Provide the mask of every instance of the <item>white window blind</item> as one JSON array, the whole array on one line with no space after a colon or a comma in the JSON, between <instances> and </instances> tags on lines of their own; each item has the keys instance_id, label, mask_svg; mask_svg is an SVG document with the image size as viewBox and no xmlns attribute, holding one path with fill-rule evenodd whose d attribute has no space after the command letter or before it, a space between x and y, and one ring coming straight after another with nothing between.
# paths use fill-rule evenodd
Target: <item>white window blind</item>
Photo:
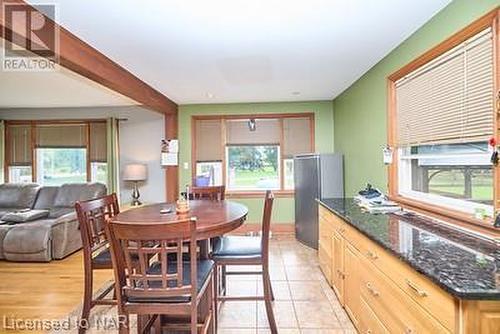
<instances>
[{"instance_id":1,"label":"white window blind","mask_svg":"<svg viewBox=\"0 0 500 334\"><path fill-rule=\"evenodd\" d=\"M493 134L494 101L493 38L490 27L406 76L396 82L396 103L397 143L399 147L423 144L438 144L483 141L488 140Z\"/></svg>"}]
</instances>

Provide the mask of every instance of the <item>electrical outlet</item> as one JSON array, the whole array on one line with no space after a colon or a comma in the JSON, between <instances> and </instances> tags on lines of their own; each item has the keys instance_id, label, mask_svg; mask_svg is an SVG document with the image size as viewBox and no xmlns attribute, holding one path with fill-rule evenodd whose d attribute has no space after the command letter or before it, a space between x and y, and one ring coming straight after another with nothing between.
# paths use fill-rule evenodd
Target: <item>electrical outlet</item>
<instances>
[{"instance_id":1,"label":"electrical outlet","mask_svg":"<svg viewBox=\"0 0 500 334\"><path fill-rule=\"evenodd\" d=\"M189 168L189 163L188 162L184 162L183 164L183 168L186 170L190 169Z\"/></svg>"}]
</instances>

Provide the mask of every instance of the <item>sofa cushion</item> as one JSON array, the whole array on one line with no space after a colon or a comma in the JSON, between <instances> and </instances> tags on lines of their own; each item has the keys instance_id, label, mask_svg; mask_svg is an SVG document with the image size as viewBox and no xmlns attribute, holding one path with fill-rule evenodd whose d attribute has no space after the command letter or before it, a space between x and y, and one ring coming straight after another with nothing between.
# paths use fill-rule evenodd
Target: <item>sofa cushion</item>
<instances>
[{"instance_id":1,"label":"sofa cushion","mask_svg":"<svg viewBox=\"0 0 500 334\"><path fill-rule=\"evenodd\" d=\"M54 207L60 207L73 208L76 201L83 201L92 199L104 196L106 193L106 186L100 183L77 183L73 184L64 184L60 187L54 200Z\"/></svg>"},{"instance_id":2,"label":"sofa cushion","mask_svg":"<svg viewBox=\"0 0 500 334\"><path fill-rule=\"evenodd\" d=\"M31 184L0 184L0 208L6 208L4 207L15 208L32 208L38 192L40 187L39 185L30 183Z\"/></svg>"},{"instance_id":3,"label":"sofa cushion","mask_svg":"<svg viewBox=\"0 0 500 334\"><path fill-rule=\"evenodd\" d=\"M47 216L51 219L55 219L73 212L75 212L76 211L72 208L68 207L57 207L49 209L49 216Z\"/></svg>"},{"instance_id":4,"label":"sofa cushion","mask_svg":"<svg viewBox=\"0 0 500 334\"><path fill-rule=\"evenodd\" d=\"M36 200L34 205L34 209L49 209L53 207L54 206L54 202L59 189L59 187L55 186L45 186L40 189Z\"/></svg>"},{"instance_id":5,"label":"sofa cushion","mask_svg":"<svg viewBox=\"0 0 500 334\"><path fill-rule=\"evenodd\" d=\"M17 211L8 213L2 217L2 221L21 223L32 221L38 219L47 217L49 214L49 210L29 210L27 211Z\"/></svg>"},{"instance_id":6,"label":"sofa cushion","mask_svg":"<svg viewBox=\"0 0 500 334\"><path fill-rule=\"evenodd\" d=\"M0 210L0 219L5 215L11 212L14 212L20 209L21 208L7 207L1 207Z\"/></svg>"}]
</instances>

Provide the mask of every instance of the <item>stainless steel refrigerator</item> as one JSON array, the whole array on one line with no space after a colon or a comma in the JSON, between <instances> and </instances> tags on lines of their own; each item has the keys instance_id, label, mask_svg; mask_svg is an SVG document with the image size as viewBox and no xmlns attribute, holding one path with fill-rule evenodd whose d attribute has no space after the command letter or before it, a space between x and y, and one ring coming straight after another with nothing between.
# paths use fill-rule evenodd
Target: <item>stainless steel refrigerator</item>
<instances>
[{"instance_id":1,"label":"stainless steel refrigerator","mask_svg":"<svg viewBox=\"0 0 500 334\"><path fill-rule=\"evenodd\" d=\"M306 245L316 249L318 248L318 208L316 198L339 198L344 196L343 165L343 156L336 153L334 154L314 154L298 155L294 157L295 208L295 224L296 238Z\"/></svg>"}]
</instances>

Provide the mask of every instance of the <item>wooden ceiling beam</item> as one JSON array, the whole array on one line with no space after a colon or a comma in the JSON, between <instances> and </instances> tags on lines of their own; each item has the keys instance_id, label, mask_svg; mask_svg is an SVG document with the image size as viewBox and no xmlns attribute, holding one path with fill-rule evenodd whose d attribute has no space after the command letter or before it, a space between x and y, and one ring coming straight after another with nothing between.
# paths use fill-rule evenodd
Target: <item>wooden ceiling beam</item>
<instances>
[{"instance_id":1,"label":"wooden ceiling beam","mask_svg":"<svg viewBox=\"0 0 500 334\"><path fill-rule=\"evenodd\" d=\"M177 104L164 95L147 84L127 70L73 34L33 7L22 0L0 0L1 9L0 22L0 37L16 44L17 39L12 38L12 34L4 34L6 24L3 18L3 9L4 3L24 5L29 6L44 16L47 23L53 25L59 32L59 48L52 50L57 56L59 65L64 67L135 101L149 109L167 115L177 113ZM33 43L36 41L29 40Z\"/></svg>"}]
</instances>

